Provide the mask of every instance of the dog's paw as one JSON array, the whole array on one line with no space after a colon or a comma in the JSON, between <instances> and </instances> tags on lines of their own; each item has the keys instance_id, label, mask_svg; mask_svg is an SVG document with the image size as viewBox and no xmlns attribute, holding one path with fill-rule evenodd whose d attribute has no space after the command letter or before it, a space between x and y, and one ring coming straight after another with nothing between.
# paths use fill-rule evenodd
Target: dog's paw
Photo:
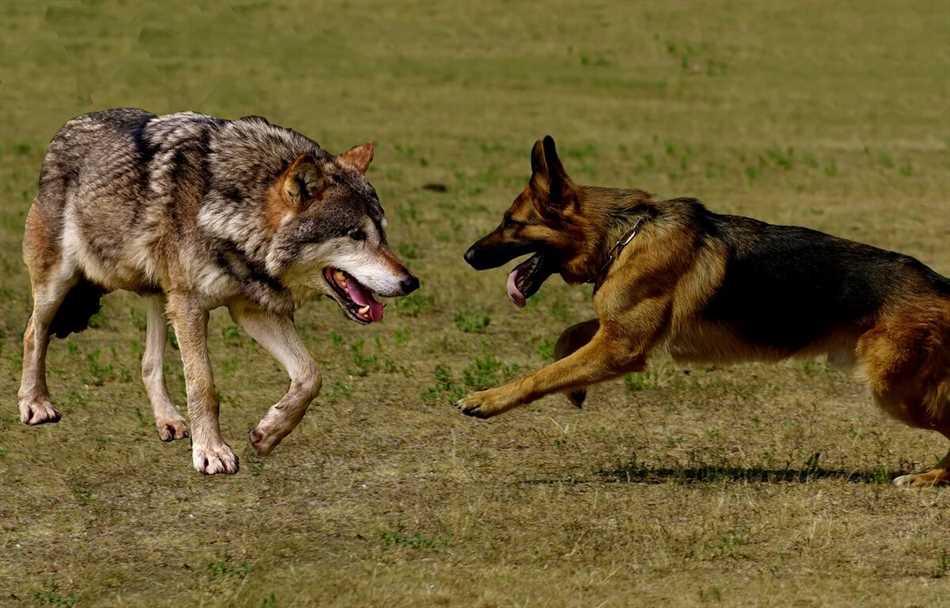
<instances>
[{"instance_id":1,"label":"dog's paw","mask_svg":"<svg viewBox=\"0 0 950 608\"><path fill-rule=\"evenodd\" d=\"M913 485L913 481L916 476L912 474L902 475L895 478L892 480L893 485L900 487L908 487Z\"/></svg>"},{"instance_id":2,"label":"dog's paw","mask_svg":"<svg viewBox=\"0 0 950 608\"><path fill-rule=\"evenodd\" d=\"M157 420L156 425L159 437L164 442L170 442L179 439L189 438L189 430L187 422L182 417Z\"/></svg>"},{"instance_id":3,"label":"dog's paw","mask_svg":"<svg viewBox=\"0 0 950 608\"><path fill-rule=\"evenodd\" d=\"M239 467L238 458L227 444L221 443L221 444L205 446L195 445L192 446L194 468L201 473L210 475L217 474L233 474L238 472Z\"/></svg>"},{"instance_id":4,"label":"dog's paw","mask_svg":"<svg viewBox=\"0 0 950 608\"><path fill-rule=\"evenodd\" d=\"M56 423L61 419L61 415L47 399L22 399L18 404L21 422L28 425L37 425L49 423Z\"/></svg>"},{"instance_id":5,"label":"dog's paw","mask_svg":"<svg viewBox=\"0 0 950 608\"><path fill-rule=\"evenodd\" d=\"M490 390L480 391L467 396L456 402L455 406L463 415L484 419L500 414L511 408L513 404L508 403L503 394L495 388Z\"/></svg>"},{"instance_id":6,"label":"dog's paw","mask_svg":"<svg viewBox=\"0 0 950 608\"><path fill-rule=\"evenodd\" d=\"M893 484L899 487L929 487L945 485L950 485L950 471L943 469L935 469L924 473L903 475L895 478Z\"/></svg>"},{"instance_id":7,"label":"dog's paw","mask_svg":"<svg viewBox=\"0 0 950 608\"><path fill-rule=\"evenodd\" d=\"M566 393L566 396L573 405L578 408L582 408L587 396L587 389L580 389Z\"/></svg>"}]
</instances>

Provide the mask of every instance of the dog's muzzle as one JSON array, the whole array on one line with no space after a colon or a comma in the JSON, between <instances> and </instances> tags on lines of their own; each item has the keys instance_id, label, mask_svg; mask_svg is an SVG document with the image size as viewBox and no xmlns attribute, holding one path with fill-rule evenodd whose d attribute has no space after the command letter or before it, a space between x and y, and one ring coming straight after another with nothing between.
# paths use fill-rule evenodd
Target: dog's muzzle
<instances>
[{"instance_id":1,"label":"dog's muzzle","mask_svg":"<svg viewBox=\"0 0 950 608\"><path fill-rule=\"evenodd\" d=\"M530 243L517 244L485 245L483 238L471 246L464 255L465 261L476 270L482 270L499 267L519 256L533 252L535 246Z\"/></svg>"}]
</instances>

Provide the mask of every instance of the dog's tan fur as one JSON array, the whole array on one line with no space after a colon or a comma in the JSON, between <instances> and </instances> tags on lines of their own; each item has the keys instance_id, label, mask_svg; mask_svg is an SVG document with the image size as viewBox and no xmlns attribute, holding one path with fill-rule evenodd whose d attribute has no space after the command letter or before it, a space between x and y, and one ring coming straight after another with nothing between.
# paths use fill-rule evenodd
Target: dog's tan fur
<instances>
[{"instance_id":1,"label":"dog's tan fur","mask_svg":"<svg viewBox=\"0 0 950 608\"><path fill-rule=\"evenodd\" d=\"M541 251L557 260L556 270L569 283L596 282L593 306L597 318L566 329L556 343L557 362L500 387L474 393L457 403L464 414L489 418L549 394L563 392L578 406L585 400L585 386L645 368L650 351L664 344L677 360L771 360L824 353L837 360L857 363L858 374L865 378L878 404L890 415L914 427L935 430L950 437L950 282L911 258L802 229L774 227L753 220L714 215L693 200L658 201L641 191L584 187L574 184L559 163L552 139L536 143L532 153L533 176L506 213L502 225L471 247L465 257L478 268L497 266L514 256L509 252ZM852 280L881 299L881 304L859 314L837 318L829 300L827 328L795 347L769 337L739 332L737 322L719 320L709 313L712 301L728 290L744 289L756 298L756 286L727 282L737 250L746 247L782 247L799 238L805 252L812 240L856 267ZM950 453L929 472L897 478L897 484L926 485L950 482ZM610 221L625 214L644 220L643 227L602 274L610 247L628 230L631 223ZM815 267L816 276L829 272L829 285L836 280L826 258L802 259ZM807 282L790 286L789 298L800 298L810 305ZM756 240L775 231L774 243L760 246ZM844 310L860 309L864 305L856 296L853 303L845 302ZM791 322L788 318L775 317L774 324ZM731 229L737 236L722 236ZM747 264L758 263L753 255Z\"/></svg>"}]
</instances>

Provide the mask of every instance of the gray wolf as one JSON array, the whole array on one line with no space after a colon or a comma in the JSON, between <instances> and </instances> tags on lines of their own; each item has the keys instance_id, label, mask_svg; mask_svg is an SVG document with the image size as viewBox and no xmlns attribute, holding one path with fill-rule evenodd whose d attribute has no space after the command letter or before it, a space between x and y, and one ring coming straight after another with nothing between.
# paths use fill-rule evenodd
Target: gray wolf
<instances>
[{"instance_id":1,"label":"gray wolf","mask_svg":"<svg viewBox=\"0 0 950 608\"><path fill-rule=\"evenodd\" d=\"M551 393L564 392L578 406L584 401L586 386L644 368L651 350L664 344L677 360L774 360L827 353L833 361L852 364L869 386L876 402L890 415L914 427L935 430L950 438L950 281L911 257L799 227L772 225L749 218L712 213L695 199L654 200L647 192L577 185L567 174L550 137L535 143L531 155L532 175L495 230L471 246L464 258L477 270L497 267L521 255L532 254L508 275L507 293L519 306L556 272L568 283L594 283L593 305L597 318L569 327L557 340L554 364L503 386L471 394L456 404L464 414L486 419ZM933 470L896 478L898 485L930 485L950 482L950 453Z\"/></svg>"},{"instance_id":2,"label":"gray wolf","mask_svg":"<svg viewBox=\"0 0 950 608\"><path fill-rule=\"evenodd\" d=\"M21 420L29 425L57 422L61 414L51 403L46 382L45 356L51 335L61 337L83 330L99 307L100 296L116 289L128 290L148 297L146 349L142 360L142 375L162 441L191 437L194 468L205 474L236 473L239 461L222 437L207 341L208 311L225 305L236 323L282 364L291 379L289 389L250 432L250 443L259 454L266 455L297 425L322 386L320 372L294 328L293 311L308 296L321 293L335 300L347 317L363 325L382 319L384 307L373 295L402 296L418 288L419 283L387 246L385 212L365 175L375 150L368 143L334 156L301 134L253 116L231 121L190 112L158 116L138 109L124 108L91 113L66 122L49 144L40 173L38 193L28 213L22 254L31 278L33 309L25 331L22 379L17 398ZM169 397L163 378L162 363L166 340L166 314L176 334L184 367L190 428Z\"/></svg>"}]
</instances>

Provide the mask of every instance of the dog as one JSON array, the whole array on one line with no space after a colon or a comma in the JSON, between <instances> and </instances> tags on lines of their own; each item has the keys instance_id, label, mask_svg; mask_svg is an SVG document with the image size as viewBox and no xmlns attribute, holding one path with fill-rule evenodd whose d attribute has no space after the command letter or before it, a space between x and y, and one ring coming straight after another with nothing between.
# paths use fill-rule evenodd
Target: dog
<instances>
[{"instance_id":1,"label":"dog","mask_svg":"<svg viewBox=\"0 0 950 608\"><path fill-rule=\"evenodd\" d=\"M507 294L520 307L555 272L569 284L594 283L593 305L597 318L570 327L557 339L554 364L503 386L471 394L455 404L464 414L485 419L553 393L564 392L575 405L583 404L586 386L644 368L651 351L664 344L677 361L776 360L827 353L832 360L853 365L869 386L877 404L890 415L914 427L935 430L950 438L950 280L911 257L799 227L772 225L750 218L713 213L695 199L656 200L643 191L577 185L566 173L551 136L535 143L531 155L532 175L495 230L473 244L464 257L477 270L498 267L519 256L531 254L507 276ZM897 477L897 485L929 485L950 483L950 453L931 471Z\"/></svg>"},{"instance_id":2,"label":"dog","mask_svg":"<svg viewBox=\"0 0 950 608\"><path fill-rule=\"evenodd\" d=\"M17 395L21 421L28 425L58 422L61 413L51 404L46 382L45 356L51 335L62 338L85 329L105 293L120 289L147 296L147 330L142 375L160 438L166 441L191 437L194 468L204 474L237 473L239 461L222 436L207 342L208 311L226 305L234 321L280 362L290 377L289 389L250 432L250 443L259 455L267 455L299 422L322 386L320 372L294 327L293 310L309 296L321 293L335 300L347 318L364 325L383 319L383 305L374 296L403 296L419 288L419 282L387 246L385 215L376 192L365 175L375 152L370 142L334 156L303 135L255 116L229 120L188 112L159 116L134 108L118 108L80 116L66 123L53 138L42 162L38 193L27 216L22 252L32 285L33 307L24 335L22 381ZM175 332L184 367L190 428L168 395L162 370L168 316Z\"/></svg>"}]
</instances>

